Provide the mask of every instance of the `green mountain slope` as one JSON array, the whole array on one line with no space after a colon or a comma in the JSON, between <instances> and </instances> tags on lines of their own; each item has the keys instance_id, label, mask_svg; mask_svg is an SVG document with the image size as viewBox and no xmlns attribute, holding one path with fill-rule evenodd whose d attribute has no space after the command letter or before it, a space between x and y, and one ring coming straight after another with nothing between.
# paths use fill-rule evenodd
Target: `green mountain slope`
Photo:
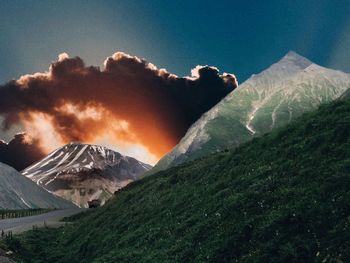
<instances>
[{"instance_id":1,"label":"green mountain slope","mask_svg":"<svg viewBox=\"0 0 350 263\"><path fill-rule=\"evenodd\" d=\"M116 197L101 208L82 217L73 224L58 230L33 231L7 243L26 262L213 262L350 262L350 99L323 106L316 112L304 115L284 128L251 141L231 151L223 152L158 173L131 184L117 193Z\"/></svg>"},{"instance_id":2,"label":"green mountain slope","mask_svg":"<svg viewBox=\"0 0 350 263\"><path fill-rule=\"evenodd\" d=\"M224 149L228 147L236 147L243 143L287 124L295 118L306 112L315 110L320 104L332 101L337 98L350 87L350 75L342 72L321 67L293 52L289 52L286 56L259 74L253 76L243 83L198 120L188 131L184 137L175 148L163 157L149 173L156 172Z\"/></svg>"}]
</instances>

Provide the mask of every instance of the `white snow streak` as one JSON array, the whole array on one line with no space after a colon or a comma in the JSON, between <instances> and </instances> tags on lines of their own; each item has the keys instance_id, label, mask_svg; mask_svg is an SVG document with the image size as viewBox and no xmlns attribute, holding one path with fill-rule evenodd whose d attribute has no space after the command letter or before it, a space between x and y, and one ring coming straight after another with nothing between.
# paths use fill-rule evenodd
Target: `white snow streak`
<instances>
[{"instance_id":1,"label":"white snow streak","mask_svg":"<svg viewBox=\"0 0 350 263\"><path fill-rule=\"evenodd\" d=\"M21 201L29 208L31 208L31 206L21 197L20 196Z\"/></svg>"}]
</instances>

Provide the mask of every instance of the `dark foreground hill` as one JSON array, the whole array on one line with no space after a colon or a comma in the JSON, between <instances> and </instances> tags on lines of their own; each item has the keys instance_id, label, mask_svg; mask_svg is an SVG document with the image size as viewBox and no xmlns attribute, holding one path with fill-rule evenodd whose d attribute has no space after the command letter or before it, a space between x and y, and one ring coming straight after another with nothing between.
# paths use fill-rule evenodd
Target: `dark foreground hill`
<instances>
[{"instance_id":1,"label":"dark foreground hill","mask_svg":"<svg viewBox=\"0 0 350 263\"><path fill-rule=\"evenodd\" d=\"M220 153L154 175L129 185L103 207L82 217L73 224L59 230L32 231L8 243L25 262L292 262L350 262L350 254L350 99L323 106L314 113L305 115L284 128L243 145L234 150Z\"/></svg>"}]
</instances>

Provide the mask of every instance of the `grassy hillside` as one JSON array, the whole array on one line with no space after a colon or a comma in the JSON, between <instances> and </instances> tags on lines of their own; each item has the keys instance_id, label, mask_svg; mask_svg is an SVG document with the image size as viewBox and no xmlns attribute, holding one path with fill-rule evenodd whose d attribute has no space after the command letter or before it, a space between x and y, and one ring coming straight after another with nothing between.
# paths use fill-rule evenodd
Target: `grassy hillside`
<instances>
[{"instance_id":1,"label":"grassy hillside","mask_svg":"<svg viewBox=\"0 0 350 263\"><path fill-rule=\"evenodd\" d=\"M8 247L17 252L17 259L21 258L26 262L194 262L350 262L350 99L323 106L316 112L304 115L285 128L245 144L234 150L221 153L156 174L134 183L119 192L116 197L103 207L80 218L71 225L61 229L32 231L7 242Z\"/></svg>"}]
</instances>

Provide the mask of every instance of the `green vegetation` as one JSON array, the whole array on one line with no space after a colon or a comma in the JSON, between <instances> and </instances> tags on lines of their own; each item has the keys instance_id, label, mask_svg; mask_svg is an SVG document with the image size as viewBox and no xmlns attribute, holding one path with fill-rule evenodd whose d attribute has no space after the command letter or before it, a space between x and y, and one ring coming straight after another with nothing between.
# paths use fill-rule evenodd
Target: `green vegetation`
<instances>
[{"instance_id":1,"label":"green vegetation","mask_svg":"<svg viewBox=\"0 0 350 263\"><path fill-rule=\"evenodd\" d=\"M350 99L323 106L316 112L304 115L284 128L245 144L234 150L220 153L150 176L131 184L117 193L116 198L108 202L105 206L83 216L77 221L61 229L30 231L7 242L7 247L16 253L16 258L25 262L96 262L281 262L350 262Z\"/></svg>"},{"instance_id":2,"label":"green vegetation","mask_svg":"<svg viewBox=\"0 0 350 263\"><path fill-rule=\"evenodd\" d=\"M36 215L49 212L55 209L48 209L36 208L34 209L30 209L12 210L0 210L0 221L1 219L16 218L30 216Z\"/></svg>"},{"instance_id":3,"label":"green vegetation","mask_svg":"<svg viewBox=\"0 0 350 263\"><path fill-rule=\"evenodd\" d=\"M65 217L60 221L64 222L74 222L82 219L86 217L96 211L94 210L96 209L88 209L80 213L73 215L74 216Z\"/></svg>"}]
</instances>

